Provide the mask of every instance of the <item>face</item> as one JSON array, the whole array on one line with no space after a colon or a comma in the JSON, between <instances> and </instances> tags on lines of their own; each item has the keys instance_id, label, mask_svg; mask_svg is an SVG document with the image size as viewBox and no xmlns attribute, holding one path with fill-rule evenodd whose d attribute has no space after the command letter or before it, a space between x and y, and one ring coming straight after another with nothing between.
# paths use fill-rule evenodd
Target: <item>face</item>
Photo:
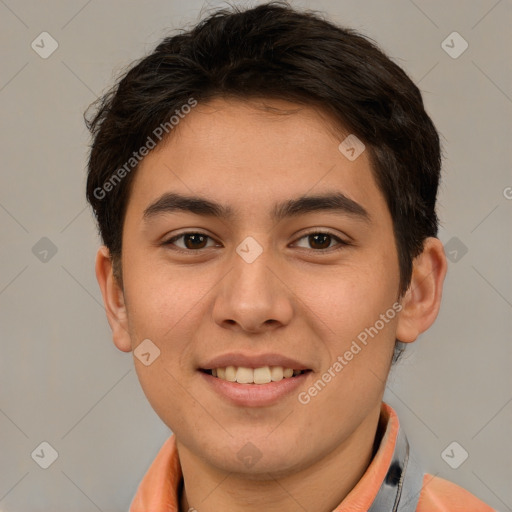
<instances>
[{"instance_id":1,"label":"face","mask_svg":"<svg viewBox=\"0 0 512 512\"><path fill-rule=\"evenodd\" d=\"M154 410L171 429L182 446L215 468L254 476L270 472L281 474L307 467L349 442L379 409L395 341L398 313L399 269L391 216L373 177L367 150L351 162L337 147L348 134L335 130L333 122L312 108L274 100L265 103L288 113L265 110L256 102L216 100L196 107L180 123L172 137L150 153L141 163L134 178L123 230L123 294L127 317L126 334L115 341L121 350L135 349L145 339L161 352L147 367L136 355L133 360L143 389ZM168 194L193 197L198 201L180 201Z\"/></svg>"}]
</instances>

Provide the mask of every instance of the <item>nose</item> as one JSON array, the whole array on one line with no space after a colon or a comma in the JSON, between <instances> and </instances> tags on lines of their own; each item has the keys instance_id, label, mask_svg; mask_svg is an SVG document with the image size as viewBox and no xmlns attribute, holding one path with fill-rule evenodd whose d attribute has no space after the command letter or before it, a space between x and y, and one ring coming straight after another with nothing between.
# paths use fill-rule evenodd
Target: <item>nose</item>
<instances>
[{"instance_id":1,"label":"nose","mask_svg":"<svg viewBox=\"0 0 512 512\"><path fill-rule=\"evenodd\" d=\"M219 285L213 309L213 317L215 322L223 328L254 333L271 331L290 323L293 315L293 293L280 278L280 274L277 263L269 250L264 250L254 261L249 262L235 253L231 259L232 267Z\"/></svg>"}]
</instances>

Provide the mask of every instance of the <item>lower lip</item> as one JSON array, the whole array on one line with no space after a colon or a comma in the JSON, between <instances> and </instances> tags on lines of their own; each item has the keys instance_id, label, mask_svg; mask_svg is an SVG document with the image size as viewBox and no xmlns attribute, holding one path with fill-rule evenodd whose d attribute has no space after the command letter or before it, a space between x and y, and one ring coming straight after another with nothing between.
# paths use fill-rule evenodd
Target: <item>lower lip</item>
<instances>
[{"instance_id":1,"label":"lower lip","mask_svg":"<svg viewBox=\"0 0 512 512\"><path fill-rule=\"evenodd\" d=\"M230 382L213 376L204 372L199 371L206 383L225 399L238 406L245 407L260 407L272 405L279 400L292 393L298 388L303 385L311 372L306 372L294 377L284 378L280 381L272 382L265 384L242 384L234 382Z\"/></svg>"}]
</instances>

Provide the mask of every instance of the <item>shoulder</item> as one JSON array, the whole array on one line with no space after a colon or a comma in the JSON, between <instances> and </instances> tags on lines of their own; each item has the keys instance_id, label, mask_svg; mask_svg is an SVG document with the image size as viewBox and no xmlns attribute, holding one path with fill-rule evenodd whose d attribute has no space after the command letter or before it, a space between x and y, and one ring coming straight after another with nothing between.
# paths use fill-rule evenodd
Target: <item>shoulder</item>
<instances>
[{"instance_id":1,"label":"shoulder","mask_svg":"<svg viewBox=\"0 0 512 512\"><path fill-rule=\"evenodd\" d=\"M417 512L496 512L495 510L484 503L468 491L461 487L449 481L426 473L423 478L423 484L417 508Z\"/></svg>"}]
</instances>

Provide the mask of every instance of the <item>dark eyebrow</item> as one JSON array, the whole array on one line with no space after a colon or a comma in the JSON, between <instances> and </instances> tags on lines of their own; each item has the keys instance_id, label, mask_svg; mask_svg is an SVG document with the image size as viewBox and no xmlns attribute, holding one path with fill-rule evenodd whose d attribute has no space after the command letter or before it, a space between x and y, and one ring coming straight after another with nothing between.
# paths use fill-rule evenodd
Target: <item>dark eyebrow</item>
<instances>
[{"instance_id":1,"label":"dark eyebrow","mask_svg":"<svg viewBox=\"0 0 512 512\"><path fill-rule=\"evenodd\" d=\"M279 221L288 217L294 217L317 211L332 211L355 217L368 222L370 221L370 216L366 209L358 203L339 192L308 196L302 196L296 199L292 199L275 205L272 212L272 220ZM232 219L236 213L232 208L201 197L184 195L175 193L165 193L145 209L143 215L144 220L163 214L181 211L192 213L198 215L222 218L228 220Z\"/></svg>"},{"instance_id":2,"label":"dark eyebrow","mask_svg":"<svg viewBox=\"0 0 512 512\"><path fill-rule=\"evenodd\" d=\"M274 220L279 221L285 218L297 216L316 211L331 211L344 214L355 217L370 222L370 216L366 209L361 205L340 192L308 196L302 196L296 199L289 200L281 204L275 205L272 216Z\"/></svg>"}]
</instances>

